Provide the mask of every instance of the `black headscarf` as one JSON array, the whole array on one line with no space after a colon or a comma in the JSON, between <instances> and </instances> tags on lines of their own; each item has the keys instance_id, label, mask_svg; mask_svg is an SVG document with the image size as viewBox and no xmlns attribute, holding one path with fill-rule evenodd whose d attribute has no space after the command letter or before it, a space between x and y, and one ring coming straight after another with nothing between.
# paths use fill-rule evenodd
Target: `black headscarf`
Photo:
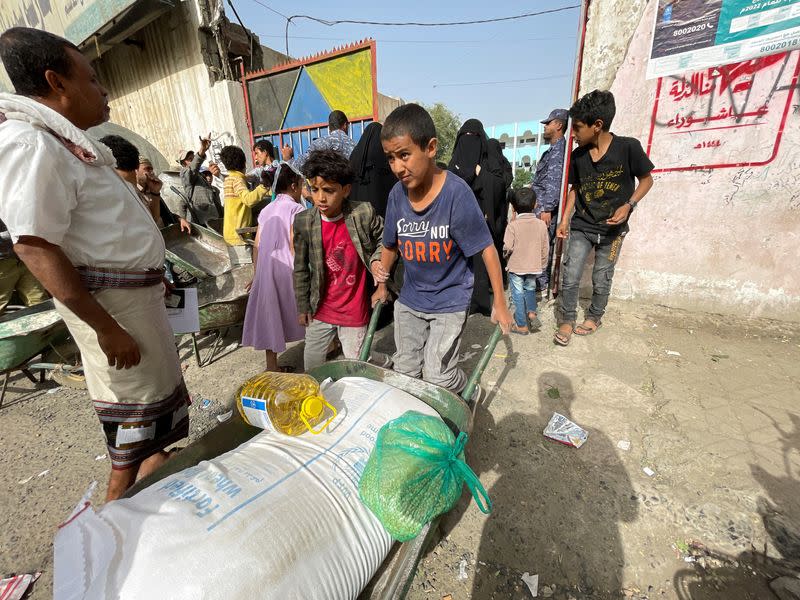
<instances>
[{"instance_id":1,"label":"black headscarf","mask_svg":"<svg viewBox=\"0 0 800 600\"><path fill-rule=\"evenodd\" d=\"M512 167L510 163L503 153L501 145L497 139L491 138L488 142L488 167L493 173L501 175L507 188L511 186L514 176Z\"/></svg>"},{"instance_id":2,"label":"black headscarf","mask_svg":"<svg viewBox=\"0 0 800 600\"><path fill-rule=\"evenodd\" d=\"M462 126L457 136L449 170L458 175L468 183L473 191L483 214L498 252L502 256L502 242L505 230L507 209L506 193L507 187L506 181L507 173L502 152L499 147L490 144L482 124L478 119L469 119ZM487 271L479 254L473 257L474 277L474 288L471 306L471 311L489 315L491 310L490 285ZM475 173L477 165L481 167L479 175Z\"/></svg>"},{"instance_id":3,"label":"black headscarf","mask_svg":"<svg viewBox=\"0 0 800 600\"><path fill-rule=\"evenodd\" d=\"M380 141L382 127L381 123L373 122L366 128L351 155L349 161L355 173L355 177L350 196L351 201L370 202L378 214L385 217L389 193L397 181L389 166Z\"/></svg>"},{"instance_id":4,"label":"black headscarf","mask_svg":"<svg viewBox=\"0 0 800 600\"><path fill-rule=\"evenodd\" d=\"M476 178L476 166L480 164L483 168L488 155L487 137L481 122L476 119L469 119L460 128L457 135L451 160L448 168L472 186Z\"/></svg>"}]
</instances>

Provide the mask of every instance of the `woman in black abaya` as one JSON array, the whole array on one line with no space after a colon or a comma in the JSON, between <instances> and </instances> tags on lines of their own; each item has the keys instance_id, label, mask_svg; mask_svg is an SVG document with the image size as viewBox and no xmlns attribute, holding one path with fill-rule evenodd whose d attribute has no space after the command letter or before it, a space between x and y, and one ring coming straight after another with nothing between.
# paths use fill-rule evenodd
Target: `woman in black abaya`
<instances>
[{"instance_id":1,"label":"woman in black abaya","mask_svg":"<svg viewBox=\"0 0 800 600\"><path fill-rule=\"evenodd\" d=\"M364 131L349 160L355 174L350 196L351 201L370 202L381 217L385 217L389 192L397 181L389 166L380 141L382 127L380 123L372 122Z\"/></svg>"},{"instance_id":2,"label":"woman in black abaya","mask_svg":"<svg viewBox=\"0 0 800 600\"><path fill-rule=\"evenodd\" d=\"M506 188L502 162L495 151L490 145L482 124L478 119L469 119L462 126L457 135L452 158L449 165L449 170L464 179L471 187L483 213L496 247L501 250L506 218ZM475 255L473 259L474 279L474 288L470 311L490 316L492 304L490 292L491 287L485 266L480 255Z\"/></svg>"}]
</instances>

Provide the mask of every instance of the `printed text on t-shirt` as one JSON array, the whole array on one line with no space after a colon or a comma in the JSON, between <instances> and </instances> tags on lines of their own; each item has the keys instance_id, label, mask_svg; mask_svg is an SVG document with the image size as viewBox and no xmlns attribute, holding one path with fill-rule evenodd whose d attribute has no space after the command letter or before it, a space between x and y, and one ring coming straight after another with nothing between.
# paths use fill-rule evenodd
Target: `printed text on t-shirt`
<instances>
[{"instance_id":1,"label":"printed text on t-shirt","mask_svg":"<svg viewBox=\"0 0 800 600\"><path fill-rule=\"evenodd\" d=\"M413 222L402 218L397 221L397 232L399 240L399 246L404 259L408 261L441 263L451 260L453 246L453 240L449 238L449 225L433 226L427 221ZM413 238L405 240L401 238ZM423 242L421 238L426 238Z\"/></svg>"}]
</instances>

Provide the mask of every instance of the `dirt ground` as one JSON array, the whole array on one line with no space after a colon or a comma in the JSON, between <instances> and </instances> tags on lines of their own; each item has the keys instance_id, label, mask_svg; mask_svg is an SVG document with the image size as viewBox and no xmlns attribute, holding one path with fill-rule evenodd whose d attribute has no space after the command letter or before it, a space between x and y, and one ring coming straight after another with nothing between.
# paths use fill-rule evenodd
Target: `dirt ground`
<instances>
[{"instance_id":1,"label":"dirt ground","mask_svg":"<svg viewBox=\"0 0 800 600\"><path fill-rule=\"evenodd\" d=\"M484 516L466 496L442 524L440 541L424 556L410 590L409 599L530 599L522 574L538 575L538 597L578 600L616 598L703 600L774 599L767 582L800 569L800 326L681 312L662 307L612 301L603 327L591 338L575 338L567 349L552 345L552 311L541 311L546 326L541 333L502 341L482 378L488 395L478 411L467 459L492 497L494 512ZM41 599L52 597L52 541L56 528L94 479L104 486L109 468L101 433L85 392L56 387L51 381L35 387L21 375L13 378L0 417L0 575L43 570L31 597ZM237 385L262 369L262 354L230 344L216 362L201 369L195 365L188 343L181 347L187 383L194 398L191 436L196 439L216 423L215 415L227 412ZM587 443L578 450L547 441L541 433L554 411L566 415L590 432ZM471 317L462 348L463 366L471 368L492 327L483 317ZM284 364L300 364L301 347L293 347L281 358ZM391 327L379 333L378 349L391 350Z\"/></svg>"}]
</instances>

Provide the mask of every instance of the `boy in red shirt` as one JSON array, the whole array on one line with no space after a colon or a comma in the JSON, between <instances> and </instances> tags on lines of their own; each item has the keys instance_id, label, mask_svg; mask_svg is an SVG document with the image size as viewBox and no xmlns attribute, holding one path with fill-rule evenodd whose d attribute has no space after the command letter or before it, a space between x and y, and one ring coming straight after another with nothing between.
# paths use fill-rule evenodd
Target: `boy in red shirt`
<instances>
[{"instance_id":1,"label":"boy in red shirt","mask_svg":"<svg viewBox=\"0 0 800 600\"><path fill-rule=\"evenodd\" d=\"M294 224L294 284L300 324L306 327L304 365L307 371L323 363L330 343L338 335L345 358L357 358L366 333L370 308L369 266L372 260L380 260L383 220L369 203L351 204L348 199L354 175L347 159L332 149L310 152L303 166L303 173L310 183L314 207L297 215ZM386 295L385 284L380 284L372 299L372 304Z\"/></svg>"}]
</instances>

